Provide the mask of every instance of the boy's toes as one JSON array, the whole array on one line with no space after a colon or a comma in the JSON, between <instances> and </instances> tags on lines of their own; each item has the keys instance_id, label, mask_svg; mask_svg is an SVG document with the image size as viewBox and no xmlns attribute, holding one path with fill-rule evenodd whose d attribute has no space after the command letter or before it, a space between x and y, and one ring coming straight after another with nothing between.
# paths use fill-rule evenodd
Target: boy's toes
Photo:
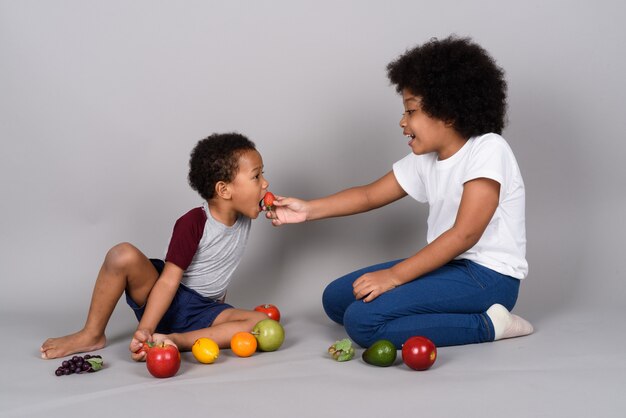
<instances>
[{"instance_id":1,"label":"boy's toes","mask_svg":"<svg viewBox=\"0 0 626 418\"><path fill-rule=\"evenodd\" d=\"M48 351L52 348L50 342L50 340L46 340L42 345L40 348L41 356L42 359L49 359L50 357L48 353Z\"/></svg>"},{"instance_id":2,"label":"boy's toes","mask_svg":"<svg viewBox=\"0 0 626 418\"><path fill-rule=\"evenodd\" d=\"M54 350L50 347L42 347L41 352L41 358L44 359L51 359L56 358L54 355Z\"/></svg>"}]
</instances>

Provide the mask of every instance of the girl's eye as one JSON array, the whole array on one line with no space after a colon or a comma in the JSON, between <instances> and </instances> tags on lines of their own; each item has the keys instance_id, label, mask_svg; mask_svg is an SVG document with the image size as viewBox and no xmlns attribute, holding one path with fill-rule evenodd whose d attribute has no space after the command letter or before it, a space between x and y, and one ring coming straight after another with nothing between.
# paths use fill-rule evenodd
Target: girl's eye
<instances>
[{"instance_id":1,"label":"girl's eye","mask_svg":"<svg viewBox=\"0 0 626 418\"><path fill-rule=\"evenodd\" d=\"M414 110L406 110L403 115L409 116L413 114L416 110L412 109Z\"/></svg>"}]
</instances>

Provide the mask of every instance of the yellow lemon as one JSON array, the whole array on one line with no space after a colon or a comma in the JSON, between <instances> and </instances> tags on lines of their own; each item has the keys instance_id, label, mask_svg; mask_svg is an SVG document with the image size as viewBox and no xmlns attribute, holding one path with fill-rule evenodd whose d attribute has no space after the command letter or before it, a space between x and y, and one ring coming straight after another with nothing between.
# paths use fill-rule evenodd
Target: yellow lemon
<instances>
[{"instance_id":1,"label":"yellow lemon","mask_svg":"<svg viewBox=\"0 0 626 418\"><path fill-rule=\"evenodd\" d=\"M210 364L215 362L219 356L219 348L216 342L208 338L203 337L196 340L192 347L192 353L195 358L200 362L206 364Z\"/></svg>"}]
</instances>

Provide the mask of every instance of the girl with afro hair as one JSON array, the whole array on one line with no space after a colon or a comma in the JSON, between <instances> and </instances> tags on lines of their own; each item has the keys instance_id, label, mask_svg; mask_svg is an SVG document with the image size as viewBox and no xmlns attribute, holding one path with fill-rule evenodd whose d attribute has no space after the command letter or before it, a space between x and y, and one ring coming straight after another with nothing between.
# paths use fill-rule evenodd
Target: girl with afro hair
<instances>
[{"instance_id":1,"label":"girl with afro hair","mask_svg":"<svg viewBox=\"0 0 626 418\"><path fill-rule=\"evenodd\" d=\"M427 245L407 257L363 268L330 282L323 294L323 308L332 320L344 326L349 336L364 348L381 339L391 340L398 348L412 335L426 336L439 346L446 346L485 342L530 334L534 329L529 322L510 312L516 304L520 284L527 274L525 220L525 188L518 165L511 149L501 134L505 124L506 104L506 84L503 71L483 48L469 39L452 36L444 39L433 39L406 52L387 66L388 77L401 96L404 109L399 123L411 152L394 164L391 170L373 183L350 188L322 198L306 201L290 197L278 198L275 210L266 214L275 226L360 213L379 208L407 196L429 205Z\"/></svg>"}]
</instances>

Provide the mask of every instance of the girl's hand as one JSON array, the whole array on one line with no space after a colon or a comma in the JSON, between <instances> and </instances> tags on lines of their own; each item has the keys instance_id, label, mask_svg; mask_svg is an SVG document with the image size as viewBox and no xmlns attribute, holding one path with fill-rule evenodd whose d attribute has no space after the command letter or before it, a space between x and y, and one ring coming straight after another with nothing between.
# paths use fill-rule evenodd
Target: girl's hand
<instances>
[{"instance_id":1,"label":"girl's hand","mask_svg":"<svg viewBox=\"0 0 626 418\"><path fill-rule=\"evenodd\" d=\"M299 199L287 197L279 197L277 196L274 202L274 210L267 212L266 217L272 220L272 224L275 226L279 226L284 224L297 223L303 222L307 220L309 211L308 202Z\"/></svg>"},{"instance_id":2,"label":"girl's hand","mask_svg":"<svg viewBox=\"0 0 626 418\"><path fill-rule=\"evenodd\" d=\"M146 357L146 352L144 349L144 343L152 342L152 338L151 334L148 330L142 329L138 329L134 334L128 349L131 351L131 358L136 361L145 361Z\"/></svg>"},{"instance_id":3,"label":"girl's hand","mask_svg":"<svg viewBox=\"0 0 626 418\"><path fill-rule=\"evenodd\" d=\"M382 294L400 285L400 282L396 276L392 273L390 269L386 269L373 272L367 273L358 278L353 284L353 293L357 300L361 299L365 302L370 302Z\"/></svg>"}]
</instances>

